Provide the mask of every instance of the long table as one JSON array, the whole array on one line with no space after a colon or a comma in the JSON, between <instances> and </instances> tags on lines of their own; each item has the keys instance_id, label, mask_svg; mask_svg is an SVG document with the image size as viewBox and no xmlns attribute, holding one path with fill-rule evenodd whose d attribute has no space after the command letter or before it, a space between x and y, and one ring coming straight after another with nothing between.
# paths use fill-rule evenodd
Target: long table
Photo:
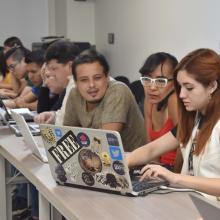
<instances>
[{"instance_id":1,"label":"long table","mask_svg":"<svg viewBox=\"0 0 220 220\"><path fill-rule=\"evenodd\" d=\"M16 137L8 128L0 128L0 196L1 200L0 205L0 219L3 220L10 219L10 216L7 216L7 205L5 178L5 160L6 160L18 169L39 191L39 214L40 220L48 220L51 218L50 213L50 204L58 210L58 211L69 220L81 219L79 220L88 219L92 220L99 219L111 220L114 219L146 219L157 220L161 219L166 220L179 219L177 220L196 219L200 216L198 212L191 200L189 196L186 192L175 192L168 194L150 194L144 197L129 197L94 191L66 187L57 185L52 176L48 164L42 162L33 155L23 141L22 137L20 138Z\"/></svg>"}]
</instances>

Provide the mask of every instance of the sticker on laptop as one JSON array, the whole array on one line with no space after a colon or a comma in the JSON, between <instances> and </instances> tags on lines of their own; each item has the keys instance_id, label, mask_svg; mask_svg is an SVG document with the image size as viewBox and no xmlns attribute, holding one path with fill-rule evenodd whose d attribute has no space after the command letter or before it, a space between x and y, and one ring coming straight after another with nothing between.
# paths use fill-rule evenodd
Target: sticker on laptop
<instances>
[{"instance_id":1,"label":"sticker on laptop","mask_svg":"<svg viewBox=\"0 0 220 220\"><path fill-rule=\"evenodd\" d=\"M100 155L102 151L102 147L100 146L102 146L102 142L100 138L96 137L94 137L91 144L91 150L96 153Z\"/></svg>"},{"instance_id":2,"label":"sticker on laptop","mask_svg":"<svg viewBox=\"0 0 220 220\"><path fill-rule=\"evenodd\" d=\"M87 147L90 145L90 139L89 138L85 133L81 132L79 134L78 132L77 138L78 142L82 145L80 146Z\"/></svg>"},{"instance_id":3,"label":"sticker on laptop","mask_svg":"<svg viewBox=\"0 0 220 220\"><path fill-rule=\"evenodd\" d=\"M76 137L72 131L68 131L64 136L57 141L56 145L53 146L48 150L51 155L57 163L62 164L63 164L68 160L82 148L82 147L77 141Z\"/></svg>"},{"instance_id":4,"label":"sticker on laptop","mask_svg":"<svg viewBox=\"0 0 220 220\"><path fill-rule=\"evenodd\" d=\"M111 164L111 160L110 155L106 152L102 152L101 155L101 159L104 166L110 166Z\"/></svg>"},{"instance_id":5,"label":"sticker on laptop","mask_svg":"<svg viewBox=\"0 0 220 220\"><path fill-rule=\"evenodd\" d=\"M112 173L97 173L95 176L96 181L102 185L106 186L112 189L127 189L129 186L128 181L123 177L119 177Z\"/></svg>"},{"instance_id":6,"label":"sticker on laptop","mask_svg":"<svg viewBox=\"0 0 220 220\"><path fill-rule=\"evenodd\" d=\"M83 149L79 152L78 157L79 163L81 167L83 170L92 174L94 174L100 172L101 172L102 168L102 163L100 158L99 155L98 155L90 150L91 149Z\"/></svg>"},{"instance_id":7,"label":"sticker on laptop","mask_svg":"<svg viewBox=\"0 0 220 220\"><path fill-rule=\"evenodd\" d=\"M57 128L54 129L54 130L56 137L61 138L62 137L62 133L61 129Z\"/></svg>"},{"instance_id":8,"label":"sticker on laptop","mask_svg":"<svg viewBox=\"0 0 220 220\"><path fill-rule=\"evenodd\" d=\"M122 160L122 153L119 147L117 146L109 146L109 149L110 155L113 161L114 160L120 160L118 161Z\"/></svg>"},{"instance_id":9,"label":"sticker on laptop","mask_svg":"<svg viewBox=\"0 0 220 220\"><path fill-rule=\"evenodd\" d=\"M95 181L93 177L90 173L84 172L82 174L82 179L85 184L89 186L93 186L95 182Z\"/></svg>"},{"instance_id":10,"label":"sticker on laptop","mask_svg":"<svg viewBox=\"0 0 220 220\"><path fill-rule=\"evenodd\" d=\"M57 176L57 178L60 183L65 183L67 180L66 173L62 165L60 164L58 164L55 168L55 172Z\"/></svg>"},{"instance_id":11,"label":"sticker on laptop","mask_svg":"<svg viewBox=\"0 0 220 220\"><path fill-rule=\"evenodd\" d=\"M117 136L111 133L107 133L106 135L107 139L109 145L118 146L119 146L119 144Z\"/></svg>"},{"instance_id":12,"label":"sticker on laptop","mask_svg":"<svg viewBox=\"0 0 220 220\"><path fill-rule=\"evenodd\" d=\"M41 130L41 135L44 140L48 143L51 144L55 144L56 142L56 138L54 134L52 129L48 127L45 128Z\"/></svg>"},{"instance_id":13,"label":"sticker on laptop","mask_svg":"<svg viewBox=\"0 0 220 220\"><path fill-rule=\"evenodd\" d=\"M78 168L77 163L72 163L71 161L69 162L64 164L63 167L66 173L66 177L69 178L67 179L73 182L75 182L77 177L78 177L79 172L77 168L77 166Z\"/></svg>"},{"instance_id":14,"label":"sticker on laptop","mask_svg":"<svg viewBox=\"0 0 220 220\"><path fill-rule=\"evenodd\" d=\"M118 161L114 161L112 167L113 165L113 169L117 174L121 175L124 175L125 173L124 166L122 162Z\"/></svg>"}]
</instances>

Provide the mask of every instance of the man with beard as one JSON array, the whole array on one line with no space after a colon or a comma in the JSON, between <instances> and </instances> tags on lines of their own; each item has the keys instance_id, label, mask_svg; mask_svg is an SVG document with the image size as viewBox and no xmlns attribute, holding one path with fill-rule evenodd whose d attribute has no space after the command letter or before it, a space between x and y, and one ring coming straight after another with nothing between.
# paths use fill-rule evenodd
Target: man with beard
<instances>
[{"instance_id":1,"label":"man with beard","mask_svg":"<svg viewBox=\"0 0 220 220\"><path fill-rule=\"evenodd\" d=\"M93 50L89 50L82 53L75 59L72 67L73 77L75 81L76 87L72 89L67 99L66 108L63 125L84 127L97 129L114 130L120 132L122 139L125 151L131 151L135 148L139 147L143 143L145 143L145 137L144 120L141 113L131 92L125 84L114 80L109 80L109 66L104 56L101 54Z\"/></svg>"}]
</instances>

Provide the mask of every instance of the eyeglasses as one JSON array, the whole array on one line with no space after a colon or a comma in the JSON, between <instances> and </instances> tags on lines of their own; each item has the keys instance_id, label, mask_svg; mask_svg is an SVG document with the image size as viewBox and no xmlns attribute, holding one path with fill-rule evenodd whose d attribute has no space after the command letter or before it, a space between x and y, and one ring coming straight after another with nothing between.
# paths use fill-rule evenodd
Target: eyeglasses
<instances>
[{"instance_id":1,"label":"eyeglasses","mask_svg":"<svg viewBox=\"0 0 220 220\"><path fill-rule=\"evenodd\" d=\"M154 84L155 86L160 87L166 87L168 82L173 80L173 78L156 78L144 77L140 77L141 82L143 86L148 87L149 87Z\"/></svg>"},{"instance_id":2,"label":"eyeglasses","mask_svg":"<svg viewBox=\"0 0 220 220\"><path fill-rule=\"evenodd\" d=\"M19 62L15 62L15 63L8 65L8 69L11 71L14 71L17 65L18 63L19 65Z\"/></svg>"}]
</instances>

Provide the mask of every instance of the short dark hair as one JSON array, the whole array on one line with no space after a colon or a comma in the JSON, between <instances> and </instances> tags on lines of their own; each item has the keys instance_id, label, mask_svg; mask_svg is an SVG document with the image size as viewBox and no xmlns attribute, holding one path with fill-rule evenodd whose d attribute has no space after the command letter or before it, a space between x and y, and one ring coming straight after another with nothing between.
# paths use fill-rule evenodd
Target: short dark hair
<instances>
[{"instance_id":1,"label":"short dark hair","mask_svg":"<svg viewBox=\"0 0 220 220\"><path fill-rule=\"evenodd\" d=\"M14 47L8 50L5 54L5 58L6 62L8 58L9 59L11 56L12 58L12 59L20 62L30 51L24 47L22 46L17 46L15 47Z\"/></svg>"},{"instance_id":2,"label":"short dark hair","mask_svg":"<svg viewBox=\"0 0 220 220\"><path fill-rule=\"evenodd\" d=\"M7 67L4 55L3 49L1 49L0 54L0 76L2 74L4 78L6 75L7 71Z\"/></svg>"},{"instance_id":3,"label":"short dark hair","mask_svg":"<svg viewBox=\"0 0 220 220\"><path fill-rule=\"evenodd\" d=\"M105 57L100 53L93 49L83 51L78 57L77 56L73 63L72 68L72 73L75 81L76 79L77 81L76 74L76 68L77 66L82 64L98 62L103 68L103 71L105 74L107 76L109 72L109 65Z\"/></svg>"},{"instance_id":4,"label":"short dark hair","mask_svg":"<svg viewBox=\"0 0 220 220\"><path fill-rule=\"evenodd\" d=\"M15 36L14 36L7 38L4 42L4 46L10 47L10 48L18 46L23 46L23 44L19 38Z\"/></svg>"},{"instance_id":5,"label":"short dark hair","mask_svg":"<svg viewBox=\"0 0 220 220\"><path fill-rule=\"evenodd\" d=\"M139 71L143 77L143 75L147 75L154 71L157 67L158 65L162 64L167 61L170 63L173 68L174 69L178 63L178 61L175 56L172 55L168 53L162 52L157 52L159 53L155 53L149 56L144 63L144 64Z\"/></svg>"},{"instance_id":6,"label":"short dark hair","mask_svg":"<svg viewBox=\"0 0 220 220\"><path fill-rule=\"evenodd\" d=\"M41 50L36 50L32 51L25 56L25 63L29 64L31 63L35 63L40 66L42 66L44 62L44 50L39 49Z\"/></svg>"},{"instance_id":7,"label":"short dark hair","mask_svg":"<svg viewBox=\"0 0 220 220\"><path fill-rule=\"evenodd\" d=\"M121 76L117 76L114 78L115 80L125 83L128 87L130 85L130 81L126 76L120 75Z\"/></svg>"},{"instance_id":8,"label":"short dark hair","mask_svg":"<svg viewBox=\"0 0 220 220\"><path fill-rule=\"evenodd\" d=\"M66 64L67 63L70 61L74 61L74 60L79 54L79 48L73 43L67 40L57 40L48 47L46 51L45 58L46 63L47 63L53 59L57 60L58 63Z\"/></svg>"}]
</instances>

